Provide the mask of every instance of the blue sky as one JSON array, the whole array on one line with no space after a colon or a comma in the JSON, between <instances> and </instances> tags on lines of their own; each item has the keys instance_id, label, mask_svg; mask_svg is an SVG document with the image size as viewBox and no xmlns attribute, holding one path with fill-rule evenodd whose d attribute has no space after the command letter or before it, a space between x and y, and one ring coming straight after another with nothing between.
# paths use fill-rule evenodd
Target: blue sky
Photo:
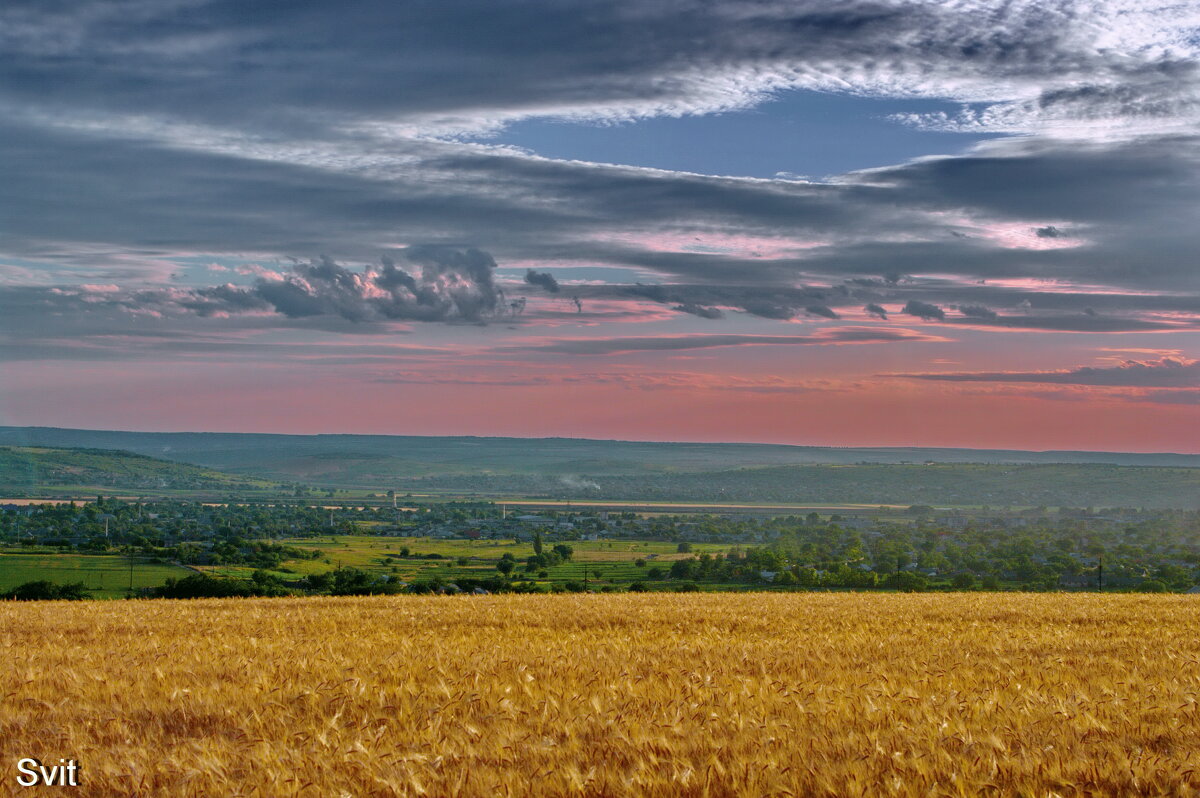
<instances>
[{"instance_id":1,"label":"blue sky","mask_svg":"<svg viewBox=\"0 0 1200 798\"><path fill-rule=\"evenodd\" d=\"M927 99L897 99L806 91L787 91L752 108L706 114L601 123L555 119L529 119L509 125L497 135L476 140L520 147L543 157L629 165L685 172L765 178L794 176L817 180L851 171L891 165L922 156L958 154L978 142L995 138L999 134L932 130L898 122L896 115L944 113L953 116L961 110L960 104Z\"/></svg>"}]
</instances>

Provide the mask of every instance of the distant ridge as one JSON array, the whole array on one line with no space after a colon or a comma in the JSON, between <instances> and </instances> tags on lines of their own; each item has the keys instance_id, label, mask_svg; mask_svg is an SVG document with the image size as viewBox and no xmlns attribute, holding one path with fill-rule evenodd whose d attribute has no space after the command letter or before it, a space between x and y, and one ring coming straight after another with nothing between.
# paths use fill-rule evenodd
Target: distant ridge
<instances>
[{"instance_id":1,"label":"distant ridge","mask_svg":"<svg viewBox=\"0 0 1200 798\"><path fill-rule=\"evenodd\" d=\"M151 433L0 427L0 453L10 446L7 459L0 457L0 483L30 491L74 484L141 491L154 488L213 491L250 490L347 489L481 498L524 497L565 500L720 501L784 504L841 503L1043 507L1200 508L1200 455L902 448L834 448L755 444L661 443L552 438L544 439L349 435L281 435L225 433Z\"/></svg>"},{"instance_id":2,"label":"distant ridge","mask_svg":"<svg viewBox=\"0 0 1200 798\"><path fill-rule=\"evenodd\" d=\"M413 476L485 470L498 473L522 473L569 470L576 473L621 474L657 469L703 471L756 466L916 462L1000 464L1096 464L1200 468L1200 455L1165 453L1137 453L905 447L825 447L776 444L649 442L586 439L334 434L302 435L247 433L183 432L174 433L91 430L44 427L0 427L0 445L119 449L178 462L242 472L304 477L326 465L337 471L338 462L359 471L372 461L389 461L388 473Z\"/></svg>"},{"instance_id":3,"label":"distant ridge","mask_svg":"<svg viewBox=\"0 0 1200 798\"><path fill-rule=\"evenodd\" d=\"M53 487L90 487L99 489L146 490L248 490L267 488L269 484L195 465L168 461L126 451L101 448L16 447L0 445L0 488L6 492Z\"/></svg>"}]
</instances>

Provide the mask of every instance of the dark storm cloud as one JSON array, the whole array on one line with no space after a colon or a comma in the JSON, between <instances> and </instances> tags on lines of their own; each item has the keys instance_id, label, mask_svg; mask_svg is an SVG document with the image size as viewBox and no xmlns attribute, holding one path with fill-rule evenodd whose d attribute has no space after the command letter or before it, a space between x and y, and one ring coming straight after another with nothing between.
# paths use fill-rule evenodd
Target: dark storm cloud
<instances>
[{"instance_id":1,"label":"dark storm cloud","mask_svg":"<svg viewBox=\"0 0 1200 798\"><path fill-rule=\"evenodd\" d=\"M325 256L316 261L295 263L280 279L258 279L251 288L226 287L223 293L244 296L244 300L231 302L227 310L241 310L255 297L285 316L298 317L325 315L337 316L353 322L380 320L446 321L451 320L480 321L505 308L504 296L494 281L495 262L490 255L474 249L462 251L438 247L414 246L403 251L402 256L416 268L411 274L388 260L379 269L372 267L360 272L342 266ZM203 291L205 298L212 298L212 291Z\"/></svg>"},{"instance_id":2,"label":"dark storm cloud","mask_svg":"<svg viewBox=\"0 0 1200 798\"><path fill-rule=\"evenodd\" d=\"M841 317L833 310L825 305L813 304L805 307L805 312L810 315L835 320Z\"/></svg>"},{"instance_id":3,"label":"dark storm cloud","mask_svg":"<svg viewBox=\"0 0 1200 798\"><path fill-rule=\"evenodd\" d=\"M251 286L179 287L123 290L115 286L83 286L72 289L0 289L0 307L3 298L23 295L48 312L70 312L83 315L119 310L128 313L172 314L184 311L207 317L248 313L276 313L293 320L309 317L332 317L355 323L386 321L483 321L508 308L494 278L496 264L489 254L473 249L462 250L430 246L412 246L398 253L412 272L400 267L391 258L357 272L326 257L293 264L286 270L256 279Z\"/></svg>"},{"instance_id":4,"label":"dark storm cloud","mask_svg":"<svg viewBox=\"0 0 1200 798\"><path fill-rule=\"evenodd\" d=\"M525 283L530 285L539 287L550 293L557 293L560 289L559 283L553 275L547 272L540 272L531 268L526 271L524 278Z\"/></svg>"},{"instance_id":5,"label":"dark storm cloud","mask_svg":"<svg viewBox=\"0 0 1200 798\"><path fill-rule=\"evenodd\" d=\"M724 317L724 314L720 308L703 306L691 303L673 306L675 310L708 319L720 319Z\"/></svg>"},{"instance_id":6,"label":"dark storm cloud","mask_svg":"<svg viewBox=\"0 0 1200 798\"><path fill-rule=\"evenodd\" d=\"M1031 372L977 372L953 373L897 374L891 376L933 381L1029 383L1117 387L1188 388L1200 387L1200 361L1191 361L1174 358L1163 358L1155 361L1140 361L1130 360L1112 367L1082 367L1065 371Z\"/></svg>"},{"instance_id":7,"label":"dark storm cloud","mask_svg":"<svg viewBox=\"0 0 1200 798\"><path fill-rule=\"evenodd\" d=\"M975 304L965 304L957 306L957 310L964 316L981 319L992 320L997 318L998 314L986 306Z\"/></svg>"},{"instance_id":8,"label":"dark storm cloud","mask_svg":"<svg viewBox=\"0 0 1200 798\"><path fill-rule=\"evenodd\" d=\"M945 312L940 308L931 304L917 300L909 300L901 312L927 320L945 320Z\"/></svg>"},{"instance_id":9,"label":"dark storm cloud","mask_svg":"<svg viewBox=\"0 0 1200 798\"><path fill-rule=\"evenodd\" d=\"M639 298L662 304L670 304L677 310L706 318L722 318L718 306L730 308L764 318L780 320L791 319L802 313L829 319L839 319L840 315L825 302L826 298L850 300L850 296L835 289L800 288L748 285L712 285L694 284L654 285L636 284L631 286L615 285L578 287L580 294L593 298Z\"/></svg>"},{"instance_id":10,"label":"dark storm cloud","mask_svg":"<svg viewBox=\"0 0 1200 798\"><path fill-rule=\"evenodd\" d=\"M866 313L879 319L886 321L888 317L886 309L879 305L874 303L868 303L863 309Z\"/></svg>"}]
</instances>

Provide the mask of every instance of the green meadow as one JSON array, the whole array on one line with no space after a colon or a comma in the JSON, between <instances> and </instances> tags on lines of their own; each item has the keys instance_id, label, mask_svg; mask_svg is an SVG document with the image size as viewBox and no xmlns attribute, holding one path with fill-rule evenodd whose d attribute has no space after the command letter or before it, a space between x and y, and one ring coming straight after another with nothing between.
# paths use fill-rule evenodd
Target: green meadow
<instances>
[{"instance_id":1,"label":"green meadow","mask_svg":"<svg viewBox=\"0 0 1200 798\"><path fill-rule=\"evenodd\" d=\"M295 580L307 574L328 572L339 567L353 567L380 573L388 573L404 581L424 581L440 578L444 581L466 578L484 578L498 575L497 564L505 554L511 554L519 563L512 576L525 581L524 561L534 553L532 542L515 543L511 540L448 540L423 537L387 537L345 535L332 537L282 539L277 542L302 549L317 549L323 553L318 559L286 559L274 573L285 579ZM627 584L634 581L656 582L647 575L655 566L667 571L673 560L706 552L725 552L729 545L693 543L691 554L679 554L675 543L651 541L601 541L569 541L574 553L570 561L548 568L544 577L536 573L529 575L530 580L545 584L585 580L598 587L608 584ZM244 566L202 566L203 570L227 576L249 577L255 569ZM549 551L556 543L547 541L544 550ZM408 549L408 556L402 556L402 549Z\"/></svg>"},{"instance_id":2,"label":"green meadow","mask_svg":"<svg viewBox=\"0 0 1200 798\"><path fill-rule=\"evenodd\" d=\"M130 585L130 559L119 555L93 555L45 553L16 553L0 552L0 592L9 590L25 582L45 580L61 584L82 582L96 598L116 598L125 596ZM189 573L188 569L170 564L149 562L134 557L132 572L132 586L136 588L162 585L169 577L179 578Z\"/></svg>"}]
</instances>

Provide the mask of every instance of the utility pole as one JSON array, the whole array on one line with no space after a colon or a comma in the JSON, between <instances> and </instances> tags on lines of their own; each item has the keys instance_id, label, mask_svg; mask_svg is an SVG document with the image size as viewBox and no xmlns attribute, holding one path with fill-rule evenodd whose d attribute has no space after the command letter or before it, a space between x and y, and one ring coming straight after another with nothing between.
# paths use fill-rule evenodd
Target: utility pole
<instances>
[{"instance_id":1,"label":"utility pole","mask_svg":"<svg viewBox=\"0 0 1200 798\"><path fill-rule=\"evenodd\" d=\"M131 596L133 592L133 552L132 547L129 550L129 582L128 591Z\"/></svg>"},{"instance_id":2,"label":"utility pole","mask_svg":"<svg viewBox=\"0 0 1200 798\"><path fill-rule=\"evenodd\" d=\"M1098 573L1098 586L1099 592L1103 592L1103 559L1102 554L1099 558Z\"/></svg>"}]
</instances>

